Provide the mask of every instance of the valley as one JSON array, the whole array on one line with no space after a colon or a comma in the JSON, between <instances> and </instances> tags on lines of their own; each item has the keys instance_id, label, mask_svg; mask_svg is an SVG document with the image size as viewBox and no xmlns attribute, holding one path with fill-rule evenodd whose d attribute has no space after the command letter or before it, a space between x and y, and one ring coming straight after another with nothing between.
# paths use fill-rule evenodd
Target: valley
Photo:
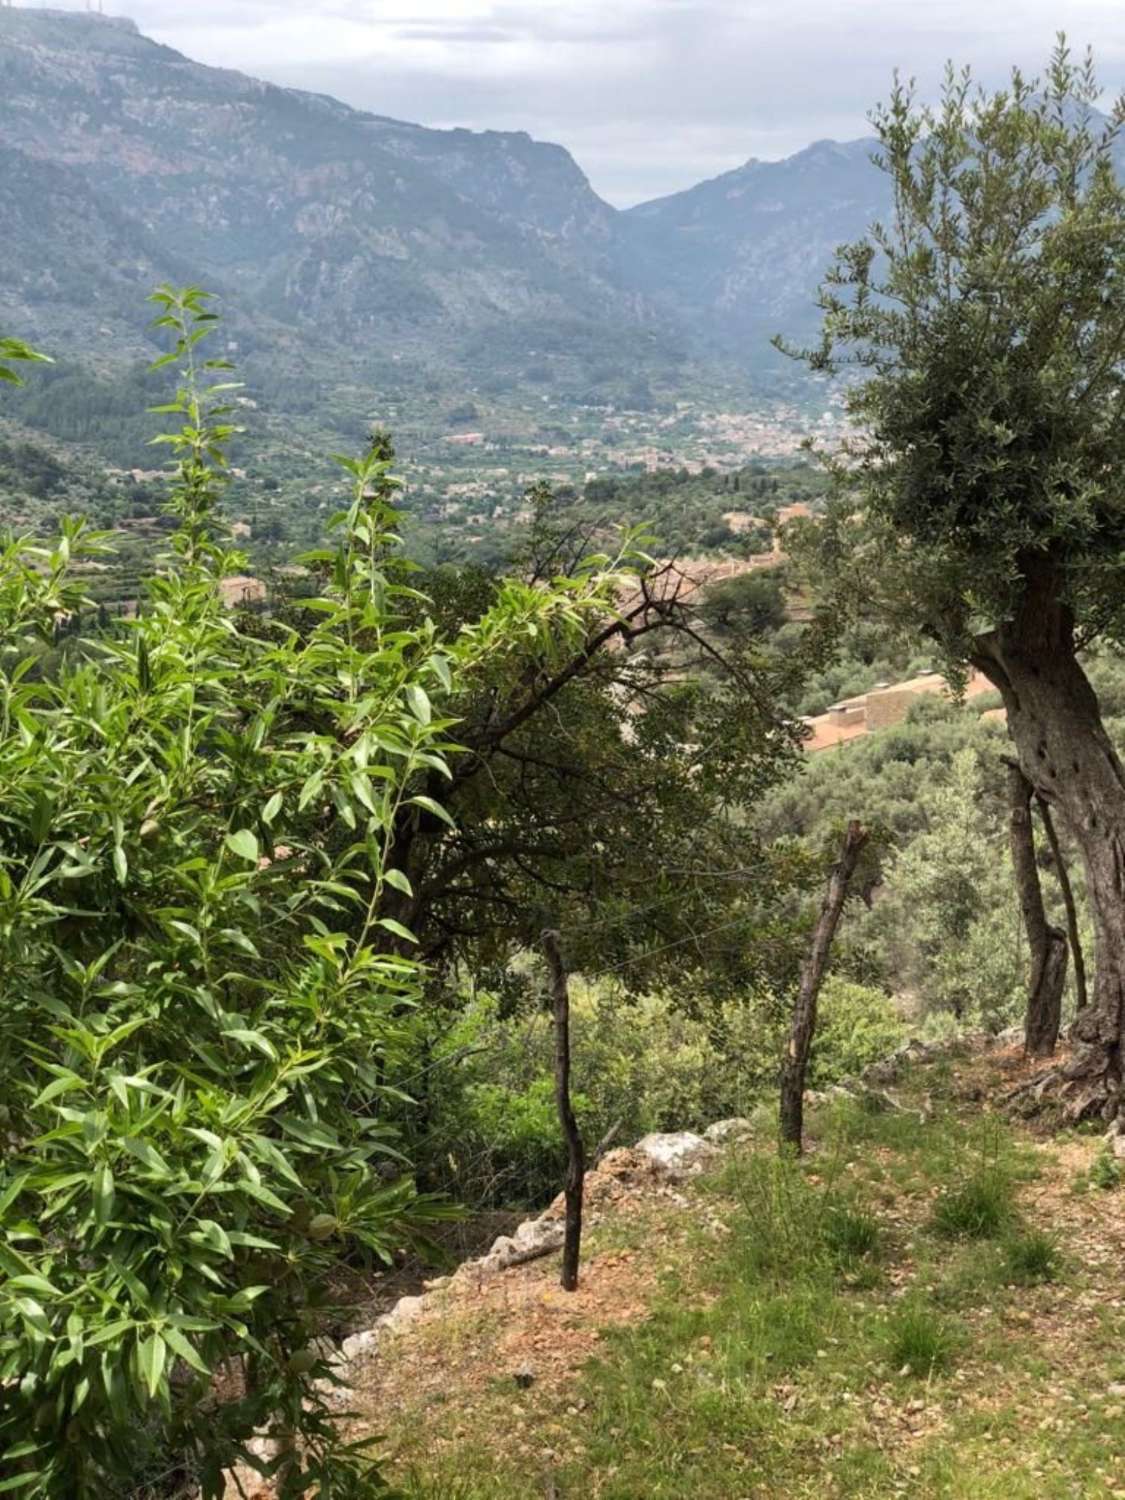
<instances>
[{"instance_id":1,"label":"valley","mask_svg":"<svg viewBox=\"0 0 1125 1500\"><path fill-rule=\"evenodd\" d=\"M978 1500L1123 1496L1119 1278L1125 1178L1125 109L1060 34L1039 75L1003 73L977 18L981 64L913 85L899 63L934 56L935 18L852 8L843 32L809 0L754 26L735 4L417 2L406 16L369 0L226 0L168 19L163 0L136 0L142 20L0 0L0 1494L35 1500ZM619 208L602 198L564 145L464 118L579 141L602 182L619 144L639 183L694 186ZM359 106L253 75L306 83L334 78ZM815 98L808 61L845 39Z\"/></svg>"}]
</instances>

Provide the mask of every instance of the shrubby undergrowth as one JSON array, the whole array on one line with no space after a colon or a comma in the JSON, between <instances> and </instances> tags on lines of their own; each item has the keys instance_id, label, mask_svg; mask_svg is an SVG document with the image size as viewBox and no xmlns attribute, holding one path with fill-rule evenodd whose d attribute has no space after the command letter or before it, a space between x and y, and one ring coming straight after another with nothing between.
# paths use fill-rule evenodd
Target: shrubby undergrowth
<instances>
[{"instance_id":1,"label":"shrubby undergrowth","mask_svg":"<svg viewBox=\"0 0 1125 1500\"><path fill-rule=\"evenodd\" d=\"M353 499L333 522L335 543L305 559L318 583L310 628L244 622L224 608L218 582L241 561L223 546L215 515L226 479L230 389L222 362L200 358L214 320L202 292L163 290L156 298L180 376L167 443L176 458L171 549L129 627L67 657L52 680L31 671L34 641L82 602L73 564L97 557L104 543L75 522L48 548L13 541L0 555L0 952L5 1000L0 1036L0 1092L5 1152L0 1175L0 1488L39 1500L102 1500L160 1474L163 1488L197 1480L205 1497L222 1493L222 1470L263 1426L278 1440L274 1477L281 1496L378 1494L379 1478L362 1452L342 1448L312 1384L324 1369L311 1343L336 1267L354 1246L385 1260L441 1212L400 1169L394 1119L420 981L409 932L386 913L385 894L405 884L388 853L403 816L445 816L421 784L447 771L450 725L440 706L458 682L532 638L548 653L580 635L617 580L606 558L555 587L505 585L474 628L447 642L417 610L395 555L393 481L381 442L344 463Z\"/></svg>"},{"instance_id":2,"label":"shrubby undergrowth","mask_svg":"<svg viewBox=\"0 0 1125 1500\"><path fill-rule=\"evenodd\" d=\"M574 1106L589 1149L614 1129L613 1144L630 1144L649 1131L700 1130L720 1119L767 1111L766 1131L771 1131L779 1052L787 1021L783 996L762 992L722 1003L702 1014L686 1014L673 995L628 999L604 981L576 987L572 1029ZM563 1158L553 1094L551 1029L547 1015L533 1010L507 1015L494 996L478 995L449 1023L438 1013L420 1013L415 1020L419 1065L427 1070L415 1086L422 1107L406 1116L410 1152L428 1183L464 1202L486 1206L543 1204L559 1190ZM810 1066L810 1083L819 1087L856 1073L891 1051L906 1035L890 997L881 991L830 977L821 996L821 1022Z\"/></svg>"}]
</instances>

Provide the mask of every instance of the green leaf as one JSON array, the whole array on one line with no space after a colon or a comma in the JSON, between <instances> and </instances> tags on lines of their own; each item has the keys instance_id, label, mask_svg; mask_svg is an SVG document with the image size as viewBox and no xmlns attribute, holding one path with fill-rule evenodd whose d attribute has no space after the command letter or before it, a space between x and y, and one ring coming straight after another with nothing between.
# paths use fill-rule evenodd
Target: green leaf
<instances>
[{"instance_id":1,"label":"green leaf","mask_svg":"<svg viewBox=\"0 0 1125 1500\"><path fill-rule=\"evenodd\" d=\"M11 1289L35 1292L51 1297L61 1297L62 1293L50 1282L43 1276L36 1274L27 1274L13 1277L7 1281L6 1286Z\"/></svg>"},{"instance_id":2,"label":"green leaf","mask_svg":"<svg viewBox=\"0 0 1125 1500\"><path fill-rule=\"evenodd\" d=\"M154 1333L141 1343L138 1349L138 1366L142 1380L150 1398L154 1398L159 1387L165 1366L166 1354L166 1346L161 1335Z\"/></svg>"},{"instance_id":3,"label":"green leaf","mask_svg":"<svg viewBox=\"0 0 1125 1500\"><path fill-rule=\"evenodd\" d=\"M272 1061L277 1062L279 1054L273 1044L258 1031L244 1028L230 1028L223 1031L222 1035L254 1048L262 1053Z\"/></svg>"},{"instance_id":4,"label":"green leaf","mask_svg":"<svg viewBox=\"0 0 1125 1500\"><path fill-rule=\"evenodd\" d=\"M86 1087L84 1081L77 1074L70 1073L55 1079L43 1089L33 1102L32 1108L38 1107L63 1094Z\"/></svg>"},{"instance_id":5,"label":"green leaf","mask_svg":"<svg viewBox=\"0 0 1125 1500\"><path fill-rule=\"evenodd\" d=\"M0 1493L7 1493L42 1482L43 1476L40 1472L29 1472L13 1476L0 1481ZM0 378L4 378L4 371L0 368Z\"/></svg>"},{"instance_id":6,"label":"green leaf","mask_svg":"<svg viewBox=\"0 0 1125 1500\"><path fill-rule=\"evenodd\" d=\"M416 944L419 939L407 928L403 924L392 918L379 918L377 925L386 930L412 944Z\"/></svg>"},{"instance_id":7,"label":"green leaf","mask_svg":"<svg viewBox=\"0 0 1125 1500\"><path fill-rule=\"evenodd\" d=\"M134 1319L122 1318L107 1323L85 1339L86 1347L93 1347L113 1340L135 1327Z\"/></svg>"},{"instance_id":8,"label":"green leaf","mask_svg":"<svg viewBox=\"0 0 1125 1500\"><path fill-rule=\"evenodd\" d=\"M284 798L282 792L276 792L269 799L262 812L262 820L268 825L272 824L283 805Z\"/></svg>"},{"instance_id":9,"label":"green leaf","mask_svg":"<svg viewBox=\"0 0 1125 1500\"><path fill-rule=\"evenodd\" d=\"M100 1224L105 1224L109 1221L113 1207L115 1194L113 1173L108 1164L103 1163L96 1170L94 1176L93 1190L95 1219Z\"/></svg>"},{"instance_id":10,"label":"green leaf","mask_svg":"<svg viewBox=\"0 0 1125 1500\"><path fill-rule=\"evenodd\" d=\"M228 849L238 857L250 863L257 864L259 857L259 843L253 832L249 828L244 828L227 834L225 842Z\"/></svg>"},{"instance_id":11,"label":"green leaf","mask_svg":"<svg viewBox=\"0 0 1125 1500\"><path fill-rule=\"evenodd\" d=\"M391 868L384 871L384 879L387 884L409 896L413 897L413 888L410 881L404 872L396 868Z\"/></svg>"},{"instance_id":12,"label":"green leaf","mask_svg":"<svg viewBox=\"0 0 1125 1500\"><path fill-rule=\"evenodd\" d=\"M135 1136L127 1136L120 1141L126 1151L145 1166L149 1171L165 1177L173 1176L170 1166L156 1149L148 1142Z\"/></svg>"},{"instance_id":13,"label":"green leaf","mask_svg":"<svg viewBox=\"0 0 1125 1500\"><path fill-rule=\"evenodd\" d=\"M162 1329L162 1337L174 1354L202 1375L209 1376L211 1372L194 1347L177 1329L166 1324Z\"/></svg>"},{"instance_id":14,"label":"green leaf","mask_svg":"<svg viewBox=\"0 0 1125 1500\"><path fill-rule=\"evenodd\" d=\"M0 1194L0 1215L4 1214L20 1195L32 1174L30 1171L25 1171L12 1179Z\"/></svg>"},{"instance_id":15,"label":"green leaf","mask_svg":"<svg viewBox=\"0 0 1125 1500\"><path fill-rule=\"evenodd\" d=\"M432 717L432 712L429 698L423 689L415 684L409 684L406 689L406 697L412 712L417 720L423 725L429 725Z\"/></svg>"},{"instance_id":16,"label":"green leaf","mask_svg":"<svg viewBox=\"0 0 1125 1500\"><path fill-rule=\"evenodd\" d=\"M449 663L447 659L440 655L434 655L430 660L430 666L439 680L444 690L448 692L452 690L452 681Z\"/></svg>"},{"instance_id":17,"label":"green leaf","mask_svg":"<svg viewBox=\"0 0 1125 1500\"><path fill-rule=\"evenodd\" d=\"M456 824L448 811L433 799L427 796L419 794L414 796L409 799L410 804L422 808L437 817L451 828L456 828Z\"/></svg>"}]
</instances>

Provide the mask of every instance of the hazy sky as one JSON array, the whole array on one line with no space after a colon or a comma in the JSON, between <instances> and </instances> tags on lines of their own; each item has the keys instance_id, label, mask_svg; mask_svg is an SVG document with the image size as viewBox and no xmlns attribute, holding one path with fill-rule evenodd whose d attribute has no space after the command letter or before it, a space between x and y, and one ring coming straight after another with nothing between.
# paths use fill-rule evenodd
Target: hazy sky
<instances>
[{"instance_id":1,"label":"hazy sky","mask_svg":"<svg viewBox=\"0 0 1125 1500\"><path fill-rule=\"evenodd\" d=\"M1104 83L1115 92L1125 83L1125 0L720 0L160 0L106 0L106 9L130 14L146 32L202 61L230 66L282 83L329 92L357 106L426 124L526 130L568 146L603 196L620 205L679 189L754 157L781 157L822 136L849 138L864 134L866 110L884 94L896 65L932 91L946 57L972 62L985 81L996 82L1014 61L1033 73L1041 64L1061 24L1079 49L1093 43ZM71 8L83 8L85 0L61 0Z\"/></svg>"}]
</instances>

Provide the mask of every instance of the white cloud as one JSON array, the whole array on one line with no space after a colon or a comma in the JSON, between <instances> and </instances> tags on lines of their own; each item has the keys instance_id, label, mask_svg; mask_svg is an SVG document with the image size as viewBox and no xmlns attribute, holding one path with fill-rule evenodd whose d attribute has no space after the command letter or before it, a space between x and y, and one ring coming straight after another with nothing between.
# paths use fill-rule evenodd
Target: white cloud
<instances>
[{"instance_id":1,"label":"white cloud","mask_svg":"<svg viewBox=\"0 0 1125 1500\"><path fill-rule=\"evenodd\" d=\"M1112 87L1125 83L1125 30L1117 0L940 0L912 5L896 0L520 0L112 0L128 6L142 30L202 61L241 69L282 83L330 92L357 106L430 124L519 129L567 144L602 193L618 203L677 189L748 158L784 155L819 137L863 134L867 109L886 92L895 66L932 89L948 56L971 62L986 83L998 82L1013 62L1033 73L1043 63L1062 17L1076 46L1094 45L1103 77Z\"/></svg>"}]
</instances>

